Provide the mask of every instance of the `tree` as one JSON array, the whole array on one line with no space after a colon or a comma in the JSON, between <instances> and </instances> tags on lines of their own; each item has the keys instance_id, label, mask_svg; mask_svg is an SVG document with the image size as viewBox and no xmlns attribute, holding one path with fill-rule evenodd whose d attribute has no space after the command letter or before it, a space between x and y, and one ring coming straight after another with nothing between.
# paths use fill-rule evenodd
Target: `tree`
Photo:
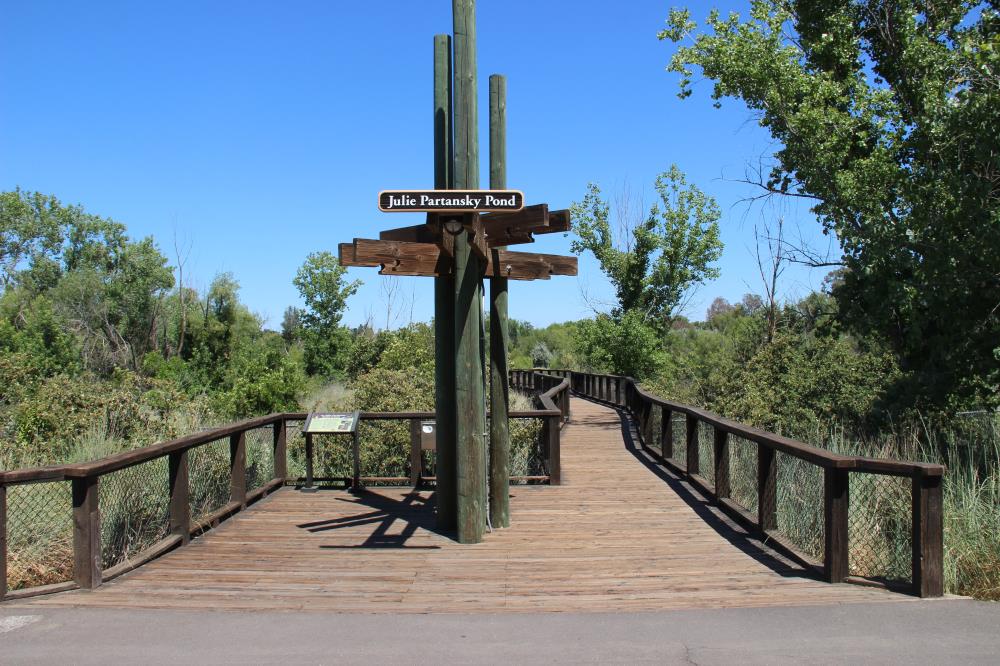
<instances>
[{"instance_id":1,"label":"tree","mask_svg":"<svg viewBox=\"0 0 1000 666\"><path fill-rule=\"evenodd\" d=\"M576 339L578 350L587 367L599 371L630 376L641 380L651 377L663 362L663 348L659 332L635 309L616 318L602 313L594 319L582 322Z\"/></svg>"},{"instance_id":2,"label":"tree","mask_svg":"<svg viewBox=\"0 0 1000 666\"><path fill-rule=\"evenodd\" d=\"M288 306L283 314L281 334L286 343L290 344L296 342L301 338L302 332L302 317L303 313L301 309L293 306Z\"/></svg>"},{"instance_id":3,"label":"tree","mask_svg":"<svg viewBox=\"0 0 1000 666\"><path fill-rule=\"evenodd\" d=\"M722 297L716 297L709 306L706 312L705 319L706 323L710 323L715 319L733 312L736 308L729 301Z\"/></svg>"},{"instance_id":4,"label":"tree","mask_svg":"<svg viewBox=\"0 0 1000 666\"><path fill-rule=\"evenodd\" d=\"M609 203L603 199L598 185L591 183L582 202L573 203L572 210L576 237L570 247L577 255L590 250L615 288L618 302L613 316L620 318L625 312L636 311L665 331L681 306L685 295L694 286L719 275L718 269L710 265L721 256L722 247L717 220L721 217L716 202L694 185L688 185L685 176L675 165L655 179L655 188L660 200L652 206L644 220L628 219L628 209L619 202L616 222L617 232L613 231Z\"/></svg>"},{"instance_id":5,"label":"tree","mask_svg":"<svg viewBox=\"0 0 1000 666\"><path fill-rule=\"evenodd\" d=\"M888 341L925 398L941 403L951 393L967 400L1000 401L996 388L980 381L993 370L1000 329L1000 174L997 157L1000 152L1000 16L995 3L952 0L752 0L749 18L712 12L702 32L686 10L672 10L661 39L693 42L677 49L669 68L681 74L680 97L689 96L695 66L714 83L713 98L735 97L747 105L780 144L771 169L756 182L764 193L808 198L825 231L839 238L845 270L835 292L843 320L858 332Z\"/></svg>"},{"instance_id":6,"label":"tree","mask_svg":"<svg viewBox=\"0 0 1000 666\"><path fill-rule=\"evenodd\" d=\"M52 265L54 257L61 247L63 238L63 228L67 216L73 214L65 209L56 198L38 193L28 193L18 190L0 193L0 286L6 289L11 286L26 263Z\"/></svg>"},{"instance_id":7,"label":"tree","mask_svg":"<svg viewBox=\"0 0 1000 666\"><path fill-rule=\"evenodd\" d=\"M531 350L531 355L532 367L541 368L547 368L551 363L553 358L553 354L544 342L539 341Z\"/></svg>"},{"instance_id":8,"label":"tree","mask_svg":"<svg viewBox=\"0 0 1000 666\"><path fill-rule=\"evenodd\" d=\"M309 254L293 281L305 302L306 307L301 313L302 330L304 343L306 368L308 373L331 376L344 367L344 359L338 358L346 352L350 342L349 335L340 325L347 299L355 294L361 282L357 280L349 283L345 280L346 268L342 267L332 254L326 251Z\"/></svg>"}]
</instances>

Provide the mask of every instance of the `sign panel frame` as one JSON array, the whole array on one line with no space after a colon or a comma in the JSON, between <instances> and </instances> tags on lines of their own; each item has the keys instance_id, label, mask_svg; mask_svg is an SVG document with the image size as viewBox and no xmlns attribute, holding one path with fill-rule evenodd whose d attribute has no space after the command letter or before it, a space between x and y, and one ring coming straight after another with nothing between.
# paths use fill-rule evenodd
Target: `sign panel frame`
<instances>
[{"instance_id":1,"label":"sign panel frame","mask_svg":"<svg viewBox=\"0 0 1000 666\"><path fill-rule=\"evenodd\" d=\"M520 212L524 207L524 192L517 190L381 190L378 195L378 208L381 212L392 213L445 213L460 214L477 213Z\"/></svg>"},{"instance_id":2,"label":"sign panel frame","mask_svg":"<svg viewBox=\"0 0 1000 666\"><path fill-rule=\"evenodd\" d=\"M314 412L310 413L302 430L303 434L354 434L357 429L359 418L359 412Z\"/></svg>"}]
</instances>

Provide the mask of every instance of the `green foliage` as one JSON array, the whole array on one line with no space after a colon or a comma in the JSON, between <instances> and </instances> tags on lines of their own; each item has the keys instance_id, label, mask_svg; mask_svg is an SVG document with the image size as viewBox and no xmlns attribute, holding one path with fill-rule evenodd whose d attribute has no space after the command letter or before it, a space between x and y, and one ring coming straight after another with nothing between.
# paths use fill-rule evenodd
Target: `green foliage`
<instances>
[{"instance_id":1,"label":"green foliage","mask_svg":"<svg viewBox=\"0 0 1000 666\"><path fill-rule=\"evenodd\" d=\"M1000 275L1000 205L996 157L1000 150L1000 16L995 5L961 0L897 0L887 3L870 0L753 0L749 16L711 14L702 33L686 10L673 10L661 38L691 44L678 47L669 69L681 74L681 97L689 96L695 67L714 83L713 98L735 97L749 106L780 145L772 168L760 184L769 192L810 198L826 232L836 234L844 253L845 270L835 290L842 320L863 336L876 335L887 341L899 356L912 404L998 404L1000 396L994 375L996 340L1000 338Z\"/></svg>"},{"instance_id":2,"label":"green foliage","mask_svg":"<svg viewBox=\"0 0 1000 666\"><path fill-rule=\"evenodd\" d=\"M554 356L545 343L540 341L531 349L531 359L532 367L539 368L549 368Z\"/></svg>"},{"instance_id":3,"label":"green foliage","mask_svg":"<svg viewBox=\"0 0 1000 666\"><path fill-rule=\"evenodd\" d=\"M717 220L721 217L716 202L694 185L688 185L684 175L675 165L656 178L655 189L661 201L652 206L646 219L638 222L624 218L628 211L619 211L618 223L624 230L621 238L616 238L612 225L610 206L595 183L590 184L585 199L572 205L575 235L571 248L577 255L590 250L616 290L618 301L616 316L633 311L665 328L676 313L686 292L693 286L718 276L718 269L711 265L721 256L722 247Z\"/></svg>"},{"instance_id":4,"label":"green foliage","mask_svg":"<svg viewBox=\"0 0 1000 666\"><path fill-rule=\"evenodd\" d=\"M183 411L196 411L208 419L211 410L203 403L194 403L171 383L141 377L129 371L121 371L108 381L85 375L77 378L58 376L40 381L28 395L3 412L2 434L16 452L16 464L20 466L39 465L66 461L76 440L84 433L95 431L114 433L115 437L137 444L155 443L156 438L178 436L173 427L173 414Z\"/></svg>"},{"instance_id":5,"label":"green foliage","mask_svg":"<svg viewBox=\"0 0 1000 666\"><path fill-rule=\"evenodd\" d=\"M306 304L306 309L298 313L305 347L306 370L310 373L331 377L344 368L349 345L349 334L340 325L347 299L356 293L361 281L346 283L345 278L346 270L330 252L311 253L294 278L294 282Z\"/></svg>"},{"instance_id":6,"label":"green foliage","mask_svg":"<svg viewBox=\"0 0 1000 666\"><path fill-rule=\"evenodd\" d=\"M535 366L534 349L543 344L550 354L548 367L557 368L567 368L580 367L581 362L577 353L578 322L568 322L552 324L544 328L535 328L530 323L511 319L508 328L511 347L509 354L510 366L514 368L526 368ZM489 331L489 323L487 319L486 326Z\"/></svg>"},{"instance_id":7,"label":"green foliage","mask_svg":"<svg viewBox=\"0 0 1000 666\"><path fill-rule=\"evenodd\" d=\"M103 431L116 441L138 445L190 431L208 419L214 421L296 408L305 379L301 350L262 328L262 322L239 301L239 285L230 273L217 276L204 296L180 284L175 291L173 271L151 238L132 242L121 223L86 213L80 206L64 206L54 197L17 191L0 193L0 436L6 443L2 464L33 465L64 460L71 444L84 432Z\"/></svg>"},{"instance_id":8,"label":"green foliage","mask_svg":"<svg viewBox=\"0 0 1000 666\"><path fill-rule=\"evenodd\" d=\"M764 347L732 375L730 387L717 398L730 416L775 431L790 433L802 432L821 424L836 422L857 424L872 416L893 376L893 363L890 355L859 351L849 337L825 338L807 334L795 335L786 333L777 336L771 344Z\"/></svg>"},{"instance_id":9,"label":"green foliage","mask_svg":"<svg viewBox=\"0 0 1000 666\"><path fill-rule=\"evenodd\" d=\"M649 378L663 362L662 345L658 331L637 311L631 310L616 318L606 315L599 315L593 320L581 322L577 338L578 352L588 367L598 371L631 376L640 379Z\"/></svg>"}]
</instances>

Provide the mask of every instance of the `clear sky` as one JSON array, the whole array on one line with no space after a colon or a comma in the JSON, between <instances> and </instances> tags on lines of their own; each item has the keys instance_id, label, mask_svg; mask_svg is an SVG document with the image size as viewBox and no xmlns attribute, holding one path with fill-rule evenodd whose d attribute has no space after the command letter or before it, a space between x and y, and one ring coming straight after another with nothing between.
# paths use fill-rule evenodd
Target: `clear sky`
<instances>
[{"instance_id":1,"label":"clear sky","mask_svg":"<svg viewBox=\"0 0 1000 666\"><path fill-rule=\"evenodd\" d=\"M173 262L174 242L190 248L188 268L200 288L218 272L231 271L242 286L242 300L278 328L284 307L300 302L291 279L309 251L331 250L355 237L377 238L379 229L418 223L421 217L381 214L375 209L378 190L432 187L432 35L451 31L450 0L248 2L33 2L7 2L0 26L0 188L38 190L126 224L132 237L153 236ZM677 100L677 76L664 71L674 47L655 39L672 3L652 0L607 1L481 0L478 4L479 77L483 186L487 185L487 76L497 72L508 76L508 186L525 191L527 201L562 208L583 197L588 180L598 182L609 195L627 188L650 204L654 177L674 162L721 204L723 241L722 277L698 289L687 312L698 320L716 295L735 300L761 285L752 249L762 210L739 203L754 191L733 180L775 147L743 106L732 100L713 110L706 81L689 100ZM579 278L512 284L511 316L540 325L587 316L612 294L595 261L582 257ZM350 302L345 323L374 322L392 325L431 318L433 288L428 278L384 278L374 269L350 269L365 285ZM788 271L781 290L792 297L820 286L823 272ZM803 209L762 211L765 217L782 213L808 238L821 239L816 221ZM568 254L569 239L559 234L520 249ZM746 12L746 2L728 0L713 6ZM703 20L710 4L690 1L695 17ZM390 279L397 293L385 292Z\"/></svg>"}]
</instances>

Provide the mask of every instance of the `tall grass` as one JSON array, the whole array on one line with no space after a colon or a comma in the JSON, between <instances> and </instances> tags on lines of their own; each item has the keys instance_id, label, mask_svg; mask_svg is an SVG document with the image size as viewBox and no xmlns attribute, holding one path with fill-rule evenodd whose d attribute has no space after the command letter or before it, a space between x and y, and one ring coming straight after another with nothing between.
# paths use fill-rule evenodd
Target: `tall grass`
<instances>
[{"instance_id":1,"label":"tall grass","mask_svg":"<svg viewBox=\"0 0 1000 666\"><path fill-rule=\"evenodd\" d=\"M906 424L897 424L875 435L854 435L844 427L796 434L801 439L840 454L940 463L947 467L943 493L944 512L945 580L947 592L1000 601L1000 413L982 413L931 424L922 420ZM909 577L910 560L910 499L908 479L852 473L849 502L851 517L851 574L893 579ZM816 467L787 456L779 456L778 513L779 530L803 552L818 559L823 556L822 476ZM732 477L748 478L756 473L756 459L751 456L731 456Z\"/></svg>"},{"instance_id":2,"label":"tall grass","mask_svg":"<svg viewBox=\"0 0 1000 666\"><path fill-rule=\"evenodd\" d=\"M8 586L13 590L67 581L72 578L72 514L70 481L8 486ZM166 456L105 475L100 481L101 547L102 568L106 569L131 559L167 535L169 524L168 510L169 494ZM227 503L230 491L228 437L192 450L190 454L190 490L192 519L196 520ZM65 462L86 462L106 457L130 448L129 441L109 428L92 428L73 441ZM270 429L246 447L248 480L266 481L274 473L269 453ZM197 432L198 424L191 420L189 432ZM260 446L258 440L266 441L266 446Z\"/></svg>"}]
</instances>

